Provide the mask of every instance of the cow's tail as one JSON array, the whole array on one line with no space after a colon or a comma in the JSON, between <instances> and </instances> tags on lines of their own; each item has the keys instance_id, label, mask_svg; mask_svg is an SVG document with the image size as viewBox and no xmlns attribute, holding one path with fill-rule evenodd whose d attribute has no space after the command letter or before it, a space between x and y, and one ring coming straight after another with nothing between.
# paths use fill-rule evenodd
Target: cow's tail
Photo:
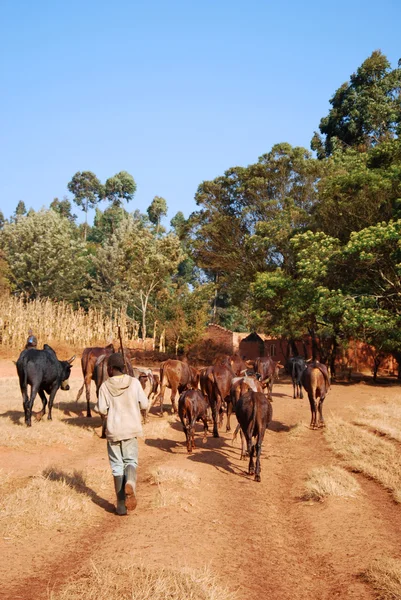
<instances>
[{"instance_id":1,"label":"cow's tail","mask_svg":"<svg viewBox=\"0 0 401 600\"><path fill-rule=\"evenodd\" d=\"M77 403L80 398L83 392L85 384L85 380L82 385L77 394L76 401Z\"/></svg>"},{"instance_id":2,"label":"cow's tail","mask_svg":"<svg viewBox=\"0 0 401 600\"><path fill-rule=\"evenodd\" d=\"M86 374L89 357L89 353L84 353L81 359L81 367L84 380L82 385L77 394L76 401L77 403L80 398L83 392L85 385L85 376Z\"/></svg>"},{"instance_id":3,"label":"cow's tail","mask_svg":"<svg viewBox=\"0 0 401 600\"><path fill-rule=\"evenodd\" d=\"M249 428L249 436L250 438L254 435L253 434L255 428L257 412L257 400L255 396L253 396L253 403L252 414L250 423Z\"/></svg>"},{"instance_id":4,"label":"cow's tail","mask_svg":"<svg viewBox=\"0 0 401 600\"><path fill-rule=\"evenodd\" d=\"M234 443L237 437L238 433L240 429L240 424L237 424L237 426L234 432L232 439L232 445L234 445Z\"/></svg>"}]
</instances>

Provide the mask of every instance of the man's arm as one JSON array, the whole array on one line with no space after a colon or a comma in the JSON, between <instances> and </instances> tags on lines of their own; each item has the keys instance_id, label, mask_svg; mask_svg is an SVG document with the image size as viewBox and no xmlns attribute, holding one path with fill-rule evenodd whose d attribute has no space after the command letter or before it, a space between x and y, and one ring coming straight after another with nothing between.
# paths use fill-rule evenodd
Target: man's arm
<instances>
[{"instance_id":1,"label":"man's arm","mask_svg":"<svg viewBox=\"0 0 401 600\"><path fill-rule=\"evenodd\" d=\"M136 384L137 399L141 409L146 410L149 406L149 401L140 383L136 378L135 380L136 382L135 386Z\"/></svg>"},{"instance_id":2,"label":"man's arm","mask_svg":"<svg viewBox=\"0 0 401 600\"><path fill-rule=\"evenodd\" d=\"M106 416L108 412L109 406L109 405L104 389L104 385L103 383L99 390L99 394L98 401L96 405L94 410L98 413Z\"/></svg>"}]
</instances>

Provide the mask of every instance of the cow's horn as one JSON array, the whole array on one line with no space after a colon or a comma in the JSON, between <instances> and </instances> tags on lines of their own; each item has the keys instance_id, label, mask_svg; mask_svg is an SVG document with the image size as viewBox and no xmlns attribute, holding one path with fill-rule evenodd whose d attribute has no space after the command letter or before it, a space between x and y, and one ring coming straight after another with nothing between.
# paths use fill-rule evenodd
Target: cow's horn
<instances>
[{"instance_id":1,"label":"cow's horn","mask_svg":"<svg viewBox=\"0 0 401 600\"><path fill-rule=\"evenodd\" d=\"M75 360L76 356L75 354L74 356L73 356L68 360L66 361L70 364Z\"/></svg>"}]
</instances>

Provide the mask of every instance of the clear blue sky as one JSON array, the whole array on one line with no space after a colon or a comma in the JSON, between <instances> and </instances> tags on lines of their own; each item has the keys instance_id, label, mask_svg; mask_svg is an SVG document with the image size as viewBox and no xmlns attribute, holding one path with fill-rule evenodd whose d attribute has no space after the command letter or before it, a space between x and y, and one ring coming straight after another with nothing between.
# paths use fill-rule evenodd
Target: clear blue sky
<instances>
[{"instance_id":1,"label":"clear blue sky","mask_svg":"<svg viewBox=\"0 0 401 600\"><path fill-rule=\"evenodd\" d=\"M145 212L155 195L166 197L170 218L180 210L187 216L195 209L194 195L200 182L218 176L231 166L250 164L280 141L309 147L311 136L328 109L330 96L375 49L381 49L395 68L401 55L401 1L341 0L334 2L289 0L285 2L221 0L173 0L140 2L133 0L3 0L0 10L1 106L1 175L0 208L8 218L20 199L35 209L49 205L53 198L67 195L67 183L76 171L91 170L103 181L120 170L130 171L137 183L137 194L127 209Z\"/></svg>"}]
</instances>

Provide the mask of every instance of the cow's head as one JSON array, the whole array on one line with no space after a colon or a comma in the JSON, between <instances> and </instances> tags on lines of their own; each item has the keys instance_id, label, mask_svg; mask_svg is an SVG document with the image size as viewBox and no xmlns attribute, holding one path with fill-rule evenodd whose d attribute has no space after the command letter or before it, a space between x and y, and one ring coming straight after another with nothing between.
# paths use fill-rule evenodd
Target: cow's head
<instances>
[{"instance_id":1,"label":"cow's head","mask_svg":"<svg viewBox=\"0 0 401 600\"><path fill-rule=\"evenodd\" d=\"M72 362L73 362L76 356L75 355L66 361L60 361L62 366L61 389L67 392L70 388L68 381L70 376L72 366Z\"/></svg>"}]
</instances>

